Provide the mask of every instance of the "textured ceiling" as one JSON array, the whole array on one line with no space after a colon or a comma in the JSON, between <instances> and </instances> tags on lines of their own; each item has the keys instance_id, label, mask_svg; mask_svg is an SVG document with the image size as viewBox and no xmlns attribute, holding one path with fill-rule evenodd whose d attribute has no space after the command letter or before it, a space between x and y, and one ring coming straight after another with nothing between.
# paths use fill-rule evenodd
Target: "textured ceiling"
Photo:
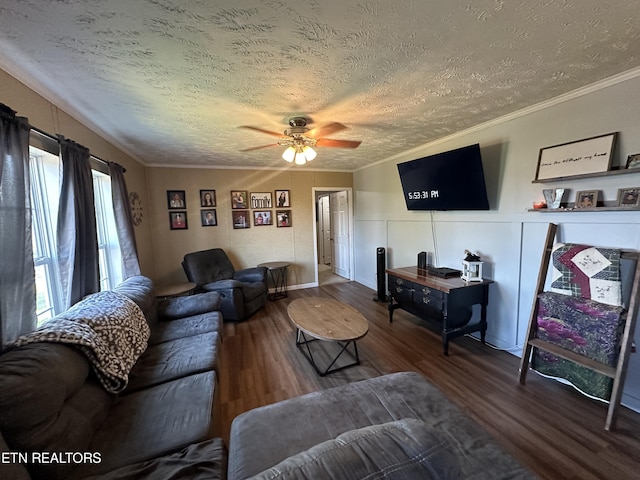
<instances>
[{"instance_id":1,"label":"textured ceiling","mask_svg":"<svg viewBox=\"0 0 640 480\"><path fill-rule=\"evenodd\" d=\"M244 124L282 133L292 115L305 115L313 121L312 127L338 121L350 127L330 138L363 140L358 150L318 148L318 156L307 168L354 170L396 154L640 66L640 20L637 0L466 0L360 0L289 1L285 0L55 0L0 0L0 66L147 165L285 166L281 147L244 152L239 149L274 143L273 137L237 127Z\"/></svg>"}]
</instances>

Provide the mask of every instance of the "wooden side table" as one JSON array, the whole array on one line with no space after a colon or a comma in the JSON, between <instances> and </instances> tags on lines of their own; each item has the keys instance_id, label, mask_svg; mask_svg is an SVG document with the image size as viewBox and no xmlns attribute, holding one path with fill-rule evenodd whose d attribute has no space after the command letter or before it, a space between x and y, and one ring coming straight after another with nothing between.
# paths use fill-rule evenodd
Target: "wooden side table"
<instances>
[{"instance_id":1,"label":"wooden side table","mask_svg":"<svg viewBox=\"0 0 640 480\"><path fill-rule=\"evenodd\" d=\"M162 287L158 287L155 294L157 298L168 298L186 295L190 295L194 293L197 284L193 282L184 283L164 286Z\"/></svg>"},{"instance_id":2,"label":"wooden side table","mask_svg":"<svg viewBox=\"0 0 640 480\"><path fill-rule=\"evenodd\" d=\"M274 291L268 294L268 298L271 300L275 300L279 298L284 298L288 296L287 291L287 270L290 264L289 262L279 262L267 262L259 264L258 267L263 267L267 268L269 275L274 286Z\"/></svg>"}]
</instances>

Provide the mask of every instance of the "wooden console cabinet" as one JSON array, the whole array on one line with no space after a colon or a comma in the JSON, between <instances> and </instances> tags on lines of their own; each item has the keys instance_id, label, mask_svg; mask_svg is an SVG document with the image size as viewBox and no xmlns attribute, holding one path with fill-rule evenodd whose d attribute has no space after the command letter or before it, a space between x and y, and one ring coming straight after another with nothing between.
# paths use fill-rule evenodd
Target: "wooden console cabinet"
<instances>
[{"instance_id":1,"label":"wooden console cabinet","mask_svg":"<svg viewBox=\"0 0 640 480\"><path fill-rule=\"evenodd\" d=\"M390 292L389 321L393 322L393 313L395 309L401 308L423 319L436 324L441 330L444 354L448 355L448 340L470 333L479 331L484 344L487 325L486 314L486 309L488 302L488 289L493 280L484 280L480 282L467 282L458 277L450 278L443 278L427 274L426 270L415 267L404 267L393 269L387 269L388 281L388 287ZM481 307L481 317L478 323L469 324L472 314L472 307L478 303Z\"/></svg>"}]
</instances>

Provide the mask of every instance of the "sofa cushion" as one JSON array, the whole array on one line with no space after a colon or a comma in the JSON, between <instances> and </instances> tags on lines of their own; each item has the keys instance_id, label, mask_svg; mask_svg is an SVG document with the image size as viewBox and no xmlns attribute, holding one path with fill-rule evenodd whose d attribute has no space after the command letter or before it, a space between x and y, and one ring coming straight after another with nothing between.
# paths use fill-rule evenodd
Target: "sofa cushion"
<instances>
[{"instance_id":1,"label":"sofa cushion","mask_svg":"<svg viewBox=\"0 0 640 480\"><path fill-rule=\"evenodd\" d=\"M118 398L102 428L97 432L87 450L101 453L101 463L95 464L88 463L80 465L74 475L81 479L85 476L105 473L120 467L149 460L176 452L193 443L198 443L211 438L212 414L216 380L216 373L211 371L182 378Z\"/></svg>"},{"instance_id":2,"label":"sofa cushion","mask_svg":"<svg viewBox=\"0 0 640 480\"><path fill-rule=\"evenodd\" d=\"M422 420L437 435L443 435L452 441L462 469L461 478L472 478L480 472L485 476L475 478L512 479L535 478L489 434L420 374L413 372L402 372L374 378L308 394L248 411L239 415L233 420L230 433L228 479L233 480L246 479L263 471L289 457L350 430L407 418Z\"/></svg>"},{"instance_id":3,"label":"sofa cushion","mask_svg":"<svg viewBox=\"0 0 640 480\"><path fill-rule=\"evenodd\" d=\"M0 430L6 441L17 452L87 452L92 437L105 421L114 398L101 387L91 371L86 357L74 347L56 343L34 343L7 351L0 356ZM34 476L45 478L61 478L72 469L72 465L49 463L30 464L28 468Z\"/></svg>"},{"instance_id":4,"label":"sofa cushion","mask_svg":"<svg viewBox=\"0 0 640 480\"><path fill-rule=\"evenodd\" d=\"M220 348L219 333L211 332L203 334L179 339L150 346L139 359L131 371L129 377L129 383L125 393L129 393L197 373L213 370L217 369L217 359Z\"/></svg>"},{"instance_id":5,"label":"sofa cushion","mask_svg":"<svg viewBox=\"0 0 640 480\"><path fill-rule=\"evenodd\" d=\"M128 278L113 289L116 292L126 296L137 304L141 309L150 327L153 327L157 321L157 302L152 281L147 277L140 275L136 275Z\"/></svg>"},{"instance_id":6,"label":"sofa cushion","mask_svg":"<svg viewBox=\"0 0 640 480\"><path fill-rule=\"evenodd\" d=\"M138 480L143 478L147 480L216 480L226 478L226 449L221 438L214 438L203 442L191 445L178 452L147 461L125 466L102 475L90 477L84 480Z\"/></svg>"},{"instance_id":7,"label":"sofa cushion","mask_svg":"<svg viewBox=\"0 0 640 480\"><path fill-rule=\"evenodd\" d=\"M157 309L159 320L171 320L193 316L200 314L219 310L221 301L219 293L215 292L206 292L193 295L166 298L159 301Z\"/></svg>"},{"instance_id":8,"label":"sofa cushion","mask_svg":"<svg viewBox=\"0 0 640 480\"><path fill-rule=\"evenodd\" d=\"M446 436L434 434L422 421L414 419L404 419L388 423L369 426L343 433L335 439L323 442L285 460L256 476L252 480L298 479L305 478L336 480L391 477L395 479L436 479L441 480L462 478L458 461Z\"/></svg>"},{"instance_id":9,"label":"sofa cushion","mask_svg":"<svg viewBox=\"0 0 640 480\"><path fill-rule=\"evenodd\" d=\"M222 336L222 326L223 322L221 313L217 311L171 320L160 321L152 328L149 344L152 345L187 337L211 332L215 332Z\"/></svg>"},{"instance_id":10,"label":"sofa cushion","mask_svg":"<svg viewBox=\"0 0 640 480\"><path fill-rule=\"evenodd\" d=\"M2 459L0 462L0 478L4 479L19 480L29 480L30 476L25 464L29 459L29 457L24 458L24 452L20 452L12 451L6 443L0 431L0 455Z\"/></svg>"}]
</instances>

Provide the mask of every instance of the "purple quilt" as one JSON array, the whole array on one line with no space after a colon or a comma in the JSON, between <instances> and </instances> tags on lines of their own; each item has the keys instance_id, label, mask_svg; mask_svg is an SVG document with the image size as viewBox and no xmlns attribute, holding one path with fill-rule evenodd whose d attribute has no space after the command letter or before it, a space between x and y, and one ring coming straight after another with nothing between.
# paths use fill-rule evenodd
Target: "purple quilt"
<instances>
[{"instance_id":1,"label":"purple quilt","mask_svg":"<svg viewBox=\"0 0 640 480\"><path fill-rule=\"evenodd\" d=\"M586 298L570 296L549 292L544 292L538 296L537 337L610 366L615 366L619 356L621 336L624 328L623 307L600 303ZM606 400L610 398L613 379L538 349L534 349L531 368L545 375L566 379L578 389L592 396Z\"/></svg>"}]
</instances>

